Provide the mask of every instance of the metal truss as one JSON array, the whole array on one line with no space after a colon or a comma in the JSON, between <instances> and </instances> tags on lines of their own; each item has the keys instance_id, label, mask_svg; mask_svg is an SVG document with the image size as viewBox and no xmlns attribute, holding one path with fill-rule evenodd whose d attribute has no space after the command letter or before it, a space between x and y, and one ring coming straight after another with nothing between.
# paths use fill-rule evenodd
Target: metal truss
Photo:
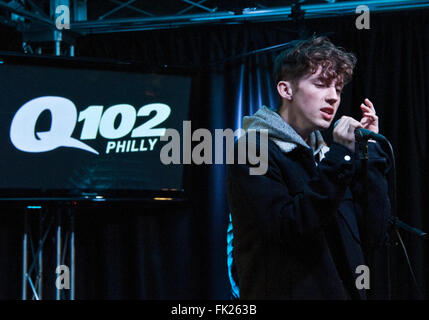
<instances>
[{"instance_id":1,"label":"metal truss","mask_svg":"<svg viewBox=\"0 0 429 320\"><path fill-rule=\"evenodd\" d=\"M75 244L74 221L74 213L72 208L55 208L49 211L41 206L27 206L24 215L24 231L22 241L22 281L21 300L43 300L45 294L50 290L55 290L55 300L75 300ZM58 284L54 274L50 273L51 267L44 271L44 257L50 255L46 253L47 246L47 241L48 235L55 236L56 239L55 244L55 268L51 268L57 273L58 268L67 268L67 282L68 286L61 288L60 280ZM55 283L55 289L52 289L52 284L43 289L43 283ZM65 230L65 236L63 240L62 236ZM53 291L47 296L53 296Z\"/></svg>"},{"instance_id":2,"label":"metal truss","mask_svg":"<svg viewBox=\"0 0 429 320\"><path fill-rule=\"evenodd\" d=\"M189 26L194 26L220 24L237 24L247 22L285 21L293 19L292 13L293 9L293 5L283 7L243 8L238 11L220 11L213 9L206 8L204 13L190 14L178 14L161 16L126 18L115 19L100 21L84 21L72 23L71 28L74 31L83 34L106 33L130 31L135 31L178 28ZM429 7L429 1L425 0L396 0L392 1L380 0L374 0L372 1L339 1L330 3L323 1L318 4L300 4L300 8L303 13L303 18L307 19L340 16L356 14L356 7L363 5L367 6L371 12L380 12L404 10L416 9ZM192 1L185 1L189 3Z\"/></svg>"},{"instance_id":3,"label":"metal truss","mask_svg":"<svg viewBox=\"0 0 429 320\"><path fill-rule=\"evenodd\" d=\"M156 2L145 0L110 0L106 1L88 0L16 0L7 2L0 0L0 12L7 13L1 21L5 24L16 26L18 30L25 32L33 28L55 30L54 20L55 14L52 10L52 3L69 3L72 15L71 20L71 29L66 32L76 33L81 35L92 34L177 28L192 26L228 24L238 24L248 22L284 21L293 19L293 8L298 6L305 19L329 17L356 14L356 7L363 5L367 6L371 12L382 12L429 8L429 0L382 0L362 1L340 0L291 0L287 1L259 0L254 1L240 0L236 1L218 0L160 0ZM50 5L50 12L45 12Z\"/></svg>"}]
</instances>

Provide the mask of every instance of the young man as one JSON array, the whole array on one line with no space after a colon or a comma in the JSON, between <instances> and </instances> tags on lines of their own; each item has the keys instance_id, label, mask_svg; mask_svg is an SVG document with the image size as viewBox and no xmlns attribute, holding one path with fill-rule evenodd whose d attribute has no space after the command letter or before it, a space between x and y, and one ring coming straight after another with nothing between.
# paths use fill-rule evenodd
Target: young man
<instances>
[{"instance_id":1,"label":"young man","mask_svg":"<svg viewBox=\"0 0 429 320\"><path fill-rule=\"evenodd\" d=\"M386 176L388 165L387 156L376 142L369 142L369 158L366 169L355 150L354 128L365 128L378 133L378 120L373 104L367 98L360 106L363 118L359 121L343 115L333 130L333 142L329 148L325 143L319 131L329 128L339 107L343 86L351 79L356 57L333 45L327 38L319 37L299 42L278 56L275 62L275 75L281 104L277 112L265 107L243 121L245 131L268 129L268 171L263 175L249 175L251 165L236 163L228 166L227 185L228 200L231 211L233 233L234 259L240 298L247 299L367 299L371 286L371 277L363 281L356 281L366 266L370 269L374 253L383 243L387 227L387 219L390 213ZM256 150L261 140L257 140Z\"/></svg>"}]
</instances>

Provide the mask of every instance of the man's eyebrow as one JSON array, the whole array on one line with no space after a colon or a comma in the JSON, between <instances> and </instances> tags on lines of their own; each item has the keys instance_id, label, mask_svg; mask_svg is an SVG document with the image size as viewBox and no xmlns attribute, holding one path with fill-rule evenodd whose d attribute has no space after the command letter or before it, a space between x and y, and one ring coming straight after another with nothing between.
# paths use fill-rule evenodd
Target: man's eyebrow
<instances>
[{"instance_id":1,"label":"man's eyebrow","mask_svg":"<svg viewBox=\"0 0 429 320\"><path fill-rule=\"evenodd\" d=\"M321 76L319 76L317 77L313 80L318 81L325 83L329 81L330 80Z\"/></svg>"},{"instance_id":2,"label":"man's eyebrow","mask_svg":"<svg viewBox=\"0 0 429 320\"><path fill-rule=\"evenodd\" d=\"M331 84L335 81L336 81L335 86L343 88L344 86L344 81L340 78L342 77L324 77L323 75L319 75L316 77L314 77L313 81L318 81L325 84Z\"/></svg>"},{"instance_id":3,"label":"man's eyebrow","mask_svg":"<svg viewBox=\"0 0 429 320\"><path fill-rule=\"evenodd\" d=\"M315 81L320 82L324 84L330 85L331 84L332 84L335 79L328 78L322 77L321 76L316 78L315 77ZM335 84L338 85L338 83Z\"/></svg>"}]
</instances>

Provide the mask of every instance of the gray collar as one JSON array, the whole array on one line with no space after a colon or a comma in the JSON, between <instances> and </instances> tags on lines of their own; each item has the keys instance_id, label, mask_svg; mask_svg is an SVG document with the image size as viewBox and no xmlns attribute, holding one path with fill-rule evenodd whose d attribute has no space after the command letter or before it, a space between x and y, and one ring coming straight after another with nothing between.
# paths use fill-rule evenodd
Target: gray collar
<instances>
[{"instance_id":1,"label":"gray collar","mask_svg":"<svg viewBox=\"0 0 429 320\"><path fill-rule=\"evenodd\" d=\"M324 154L330 149L324 141L321 133L317 130L311 133L309 144L307 144L297 132L286 122L283 119L277 112L263 105L253 116L247 116L243 118L243 126L245 130L252 129L260 130L261 129L267 129L269 138L279 147L282 152L286 153L290 152L300 145L307 148L312 148L314 157L315 156L319 155L319 160L323 159Z\"/></svg>"}]
</instances>

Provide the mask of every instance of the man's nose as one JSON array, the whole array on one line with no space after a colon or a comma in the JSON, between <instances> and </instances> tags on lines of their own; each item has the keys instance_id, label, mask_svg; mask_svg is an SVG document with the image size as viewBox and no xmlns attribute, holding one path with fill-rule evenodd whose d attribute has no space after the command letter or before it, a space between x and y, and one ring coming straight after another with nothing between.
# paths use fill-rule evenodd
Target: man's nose
<instances>
[{"instance_id":1,"label":"man's nose","mask_svg":"<svg viewBox=\"0 0 429 320\"><path fill-rule=\"evenodd\" d=\"M331 87L328 88L328 92L326 96L326 101L331 105L333 105L338 101L339 97L338 93L336 89L336 88L331 86Z\"/></svg>"}]
</instances>

